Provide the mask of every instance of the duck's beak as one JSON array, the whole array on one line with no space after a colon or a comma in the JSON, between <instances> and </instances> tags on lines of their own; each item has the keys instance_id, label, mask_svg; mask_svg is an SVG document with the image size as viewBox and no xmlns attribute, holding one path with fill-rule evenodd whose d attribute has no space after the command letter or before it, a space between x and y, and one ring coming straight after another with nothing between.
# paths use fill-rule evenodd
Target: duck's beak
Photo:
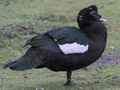
<instances>
[{"instance_id":1,"label":"duck's beak","mask_svg":"<svg viewBox=\"0 0 120 90\"><path fill-rule=\"evenodd\" d=\"M97 21L103 22L107 22L107 20L102 18L101 19L102 15L99 14L95 11L91 11L90 13L93 18Z\"/></svg>"},{"instance_id":2,"label":"duck's beak","mask_svg":"<svg viewBox=\"0 0 120 90\"><path fill-rule=\"evenodd\" d=\"M107 22L107 20L102 18L100 18L99 21L102 22Z\"/></svg>"}]
</instances>

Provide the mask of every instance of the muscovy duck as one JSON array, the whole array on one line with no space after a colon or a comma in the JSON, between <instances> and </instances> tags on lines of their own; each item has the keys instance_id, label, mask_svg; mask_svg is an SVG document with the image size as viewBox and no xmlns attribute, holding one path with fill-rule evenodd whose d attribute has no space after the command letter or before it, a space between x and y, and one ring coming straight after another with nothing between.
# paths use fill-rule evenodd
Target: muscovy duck
<instances>
[{"instance_id":1,"label":"muscovy duck","mask_svg":"<svg viewBox=\"0 0 120 90\"><path fill-rule=\"evenodd\" d=\"M67 83L66 81L65 85L71 85L78 84L80 83L75 83L71 81L71 75L73 70L75 70L83 68L91 64L97 60L100 57L104 50L106 45L107 33L105 26L100 22L106 22L107 20L100 18L103 17L99 14L98 13L97 7L94 5L92 5L88 7L83 9L78 13L77 20L79 28L73 27L64 27L47 31L43 34L36 36L27 41L25 45L23 47L28 46L26 45L31 45L31 49L30 47L27 52L23 56L18 59L11 62L5 65L5 66L11 68L9 69L21 71L34 68L43 68L45 67L53 71L66 71L67 73Z\"/></svg>"}]
</instances>

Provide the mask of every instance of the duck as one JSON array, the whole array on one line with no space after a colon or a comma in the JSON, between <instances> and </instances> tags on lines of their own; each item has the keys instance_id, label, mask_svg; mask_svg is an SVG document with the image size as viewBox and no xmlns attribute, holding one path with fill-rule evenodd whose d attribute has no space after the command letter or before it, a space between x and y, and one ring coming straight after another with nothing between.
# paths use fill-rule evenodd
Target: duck
<instances>
[{"instance_id":1,"label":"duck","mask_svg":"<svg viewBox=\"0 0 120 90\"><path fill-rule=\"evenodd\" d=\"M61 71L65 71L67 80L65 84L63 85L72 85L81 84L79 83L71 81L72 71L76 70L81 69L95 62L102 54L104 52L107 40L107 31L105 25L101 22L106 22L107 20L102 18L102 15L99 14L98 11L97 7L95 5L91 5L87 7L86 7L79 11L78 16L77 14L77 19L78 27L80 28L74 27L63 27L55 29L49 30L48 31L44 33L29 39L23 47L30 45L31 47L27 50L25 54L18 59L5 64L5 67L9 67L9 69L13 70L22 71L35 68L35 69L46 68L47 68L55 72Z\"/></svg>"}]
</instances>

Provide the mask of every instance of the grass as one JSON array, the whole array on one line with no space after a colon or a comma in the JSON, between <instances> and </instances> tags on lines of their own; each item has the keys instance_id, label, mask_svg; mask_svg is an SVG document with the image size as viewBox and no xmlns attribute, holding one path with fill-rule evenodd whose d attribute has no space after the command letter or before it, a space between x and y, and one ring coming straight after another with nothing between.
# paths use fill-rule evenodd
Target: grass
<instances>
[{"instance_id":1,"label":"grass","mask_svg":"<svg viewBox=\"0 0 120 90\"><path fill-rule=\"evenodd\" d=\"M49 70L44 68L45 69L37 70L29 70L22 72L11 71L7 69L7 70L2 69L0 74L1 80L3 82L0 82L1 90L35 90L37 88L44 88L46 90L78 90L79 87L82 87L83 89L84 90L117 90L117 88L120 88L119 84L120 80L119 78L113 79L111 78L114 76L119 76L120 74L118 71L116 74L115 68L117 71L120 66L118 65L113 65L109 66L100 68L94 68L86 70L78 70L73 72L73 75L72 79L77 82L84 82L87 84L72 86L68 86L70 87L63 86L66 80L66 77L65 72L53 72Z\"/></svg>"},{"instance_id":2,"label":"grass","mask_svg":"<svg viewBox=\"0 0 120 90\"><path fill-rule=\"evenodd\" d=\"M7 69L3 69L1 66L10 61L18 58L25 53L25 51L30 47L21 48L25 43L27 40L36 35L43 33L48 30L60 27L67 26L73 26L78 27L76 21L76 17L79 11L79 10L92 4L93 6L93 4L97 6L100 14L101 14L103 18L107 19L109 21L104 23L107 28L108 32L108 37L107 44L106 48L104 52L106 54L116 54L120 55L120 53L118 52L111 52L111 51L120 49L119 48L120 43L119 41L120 25L120 16L119 12L120 4L119 6L120 1L118 0L111 0L107 1L103 0L98 1L94 0L74 0L76 1L70 0L49 0L51 1L45 0L1 0L0 3L0 33L5 31L8 33L3 35L4 34L0 34L0 86L0 90L34 90L37 88L43 88L46 90L78 90L79 87L81 87L85 90L119 90L120 83L120 79L118 78L116 79L112 79L113 76L120 76L119 71L120 66L119 64L115 65L111 65L107 67L97 68L93 68L86 70L78 70L73 72L73 76L72 77L74 81L78 82L82 81L88 84L67 87L63 86L66 80L66 73L64 72L53 72L47 69L29 70L22 72L18 72ZM114 49L109 48L113 45Z\"/></svg>"}]
</instances>

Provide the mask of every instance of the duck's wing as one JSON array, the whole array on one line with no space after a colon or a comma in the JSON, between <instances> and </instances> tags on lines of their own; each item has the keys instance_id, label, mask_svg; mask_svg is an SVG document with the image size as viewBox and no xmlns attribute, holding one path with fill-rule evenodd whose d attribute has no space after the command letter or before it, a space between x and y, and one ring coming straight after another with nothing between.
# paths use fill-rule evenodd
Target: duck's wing
<instances>
[{"instance_id":1,"label":"duck's wing","mask_svg":"<svg viewBox=\"0 0 120 90\"><path fill-rule=\"evenodd\" d=\"M39 35L32 38L28 40L24 46L22 47L28 46L26 45L31 45L33 47L45 50L54 52L58 53L62 52L56 42L55 42L53 38L52 39L49 35L41 34L43 35Z\"/></svg>"},{"instance_id":2,"label":"duck's wing","mask_svg":"<svg viewBox=\"0 0 120 90\"><path fill-rule=\"evenodd\" d=\"M64 28L60 28L55 30L51 30L45 33L45 35L48 35L55 40L59 47L62 51L64 54L68 54L79 53L83 53L87 51L89 47L89 39L84 32L79 29L72 27L62 27Z\"/></svg>"}]
</instances>

